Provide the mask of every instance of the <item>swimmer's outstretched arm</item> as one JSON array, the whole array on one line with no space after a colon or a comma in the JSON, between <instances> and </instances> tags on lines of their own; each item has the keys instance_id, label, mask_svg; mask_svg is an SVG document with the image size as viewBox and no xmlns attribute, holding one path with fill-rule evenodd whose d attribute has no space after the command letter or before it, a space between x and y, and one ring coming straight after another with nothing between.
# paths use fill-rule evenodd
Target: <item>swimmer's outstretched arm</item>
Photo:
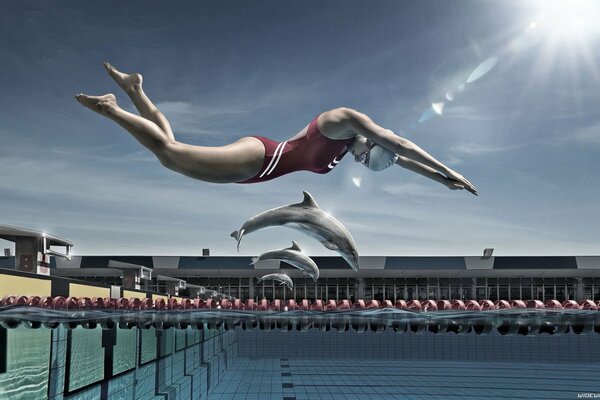
<instances>
[{"instance_id":1,"label":"swimmer's outstretched arm","mask_svg":"<svg viewBox=\"0 0 600 400\"><path fill-rule=\"evenodd\" d=\"M415 161L433 169L445 175L451 179L460 182L468 190L475 195L477 189L465 178L460 174L444 165L424 150L410 140L400 137L390 130L382 127L377 124L368 116L355 110L344 108L338 108L322 114L320 120L323 130L322 130L327 136L328 130L337 130L338 136L342 131L350 132L361 135L372 141L401 156Z\"/></svg>"},{"instance_id":2,"label":"swimmer's outstretched arm","mask_svg":"<svg viewBox=\"0 0 600 400\"><path fill-rule=\"evenodd\" d=\"M436 181L444 185L452 190L465 189L470 190L459 182L453 179L447 177L433 169L420 163L405 157L399 156L397 160L396 159L396 164L411 171L415 172L423 176ZM477 195L477 192L472 193Z\"/></svg>"}]
</instances>

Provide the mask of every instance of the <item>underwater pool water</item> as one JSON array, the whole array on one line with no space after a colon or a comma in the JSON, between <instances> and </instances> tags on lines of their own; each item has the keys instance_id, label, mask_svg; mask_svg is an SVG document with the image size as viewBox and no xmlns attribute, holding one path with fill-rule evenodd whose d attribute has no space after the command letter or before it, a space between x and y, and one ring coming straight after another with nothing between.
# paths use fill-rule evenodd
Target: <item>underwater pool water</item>
<instances>
[{"instance_id":1,"label":"underwater pool water","mask_svg":"<svg viewBox=\"0 0 600 400\"><path fill-rule=\"evenodd\" d=\"M581 393L600 393L600 322L599 313L593 310L523 309L479 311L456 310L421 312L393 309L320 311L168 310L55 310L11 305L0 310L0 338L4 338L5 347L0 374L0 399L222 399L333 399L574 398Z\"/></svg>"}]
</instances>

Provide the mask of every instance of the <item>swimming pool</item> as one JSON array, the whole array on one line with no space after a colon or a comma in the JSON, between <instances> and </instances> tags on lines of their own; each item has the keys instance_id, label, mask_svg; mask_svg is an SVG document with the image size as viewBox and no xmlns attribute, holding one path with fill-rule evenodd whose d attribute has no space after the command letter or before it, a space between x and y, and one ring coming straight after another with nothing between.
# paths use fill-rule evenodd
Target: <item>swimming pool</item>
<instances>
[{"instance_id":1,"label":"swimming pool","mask_svg":"<svg viewBox=\"0 0 600 400\"><path fill-rule=\"evenodd\" d=\"M102 309L44 309L22 305L4 305L0 312L0 341L5 347L0 374L0 398L15 399L260 399L402 399L425 398L574 398L581 394L600 393L600 382L595 378L600 370L600 319L597 310L567 309L520 309L415 311L394 308L323 310L241 310L213 308L160 310Z\"/></svg>"}]
</instances>

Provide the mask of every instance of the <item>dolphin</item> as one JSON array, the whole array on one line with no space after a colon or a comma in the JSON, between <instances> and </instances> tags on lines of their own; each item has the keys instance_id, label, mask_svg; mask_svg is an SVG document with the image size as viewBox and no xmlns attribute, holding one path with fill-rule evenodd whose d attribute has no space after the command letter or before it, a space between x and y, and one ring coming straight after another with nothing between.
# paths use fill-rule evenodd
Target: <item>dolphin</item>
<instances>
[{"instance_id":1,"label":"dolphin","mask_svg":"<svg viewBox=\"0 0 600 400\"><path fill-rule=\"evenodd\" d=\"M285 226L302 231L306 234L319 240L326 248L338 252L346 260L353 270L357 271L359 266L358 252L354 240L349 232L337 219L320 209L313 197L307 192L303 190L304 198L301 203L274 208L258 214L246 221L238 231L234 231L231 235L237 242L238 252L242 236L270 226Z\"/></svg>"},{"instance_id":2,"label":"dolphin","mask_svg":"<svg viewBox=\"0 0 600 400\"><path fill-rule=\"evenodd\" d=\"M287 274L281 273L271 273L273 274L268 274L261 277L257 279L257 283L258 283L265 280L274 280L280 282L280 285L284 285L290 289L291 290L293 290L293 283L291 279Z\"/></svg>"},{"instance_id":3,"label":"dolphin","mask_svg":"<svg viewBox=\"0 0 600 400\"><path fill-rule=\"evenodd\" d=\"M293 266L299 269L304 273L312 278L316 282L319 276L319 270L315 262L311 258L304 254L296 242L292 241L292 246L288 248L269 251L262 254L257 257L253 257L251 264L252 265L261 260L279 260L284 261Z\"/></svg>"}]
</instances>

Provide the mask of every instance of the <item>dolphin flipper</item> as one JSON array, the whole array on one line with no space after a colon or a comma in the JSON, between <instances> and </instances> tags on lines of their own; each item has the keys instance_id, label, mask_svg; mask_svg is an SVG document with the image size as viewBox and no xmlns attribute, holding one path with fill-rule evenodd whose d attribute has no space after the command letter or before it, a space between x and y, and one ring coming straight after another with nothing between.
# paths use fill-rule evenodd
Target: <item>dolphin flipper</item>
<instances>
[{"instance_id":1,"label":"dolphin flipper","mask_svg":"<svg viewBox=\"0 0 600 400\"><path fill-rule=\"evenodd\" d=\"M325 247L330 250L337 251L339 248L336 244L330 241L329 241L326 240L321 242L324 246Z\"/></svg>"},{"instance_id":2,"label":"dolphin flipper","mask_svg":"<svg viewBox=\"0 0 600 400\"><path fill-rule=\"evenodd\" d=\"M257 263L260 259L260 257L252 257L250 265L253 265Z\"/></svg>"}]
</instances>

